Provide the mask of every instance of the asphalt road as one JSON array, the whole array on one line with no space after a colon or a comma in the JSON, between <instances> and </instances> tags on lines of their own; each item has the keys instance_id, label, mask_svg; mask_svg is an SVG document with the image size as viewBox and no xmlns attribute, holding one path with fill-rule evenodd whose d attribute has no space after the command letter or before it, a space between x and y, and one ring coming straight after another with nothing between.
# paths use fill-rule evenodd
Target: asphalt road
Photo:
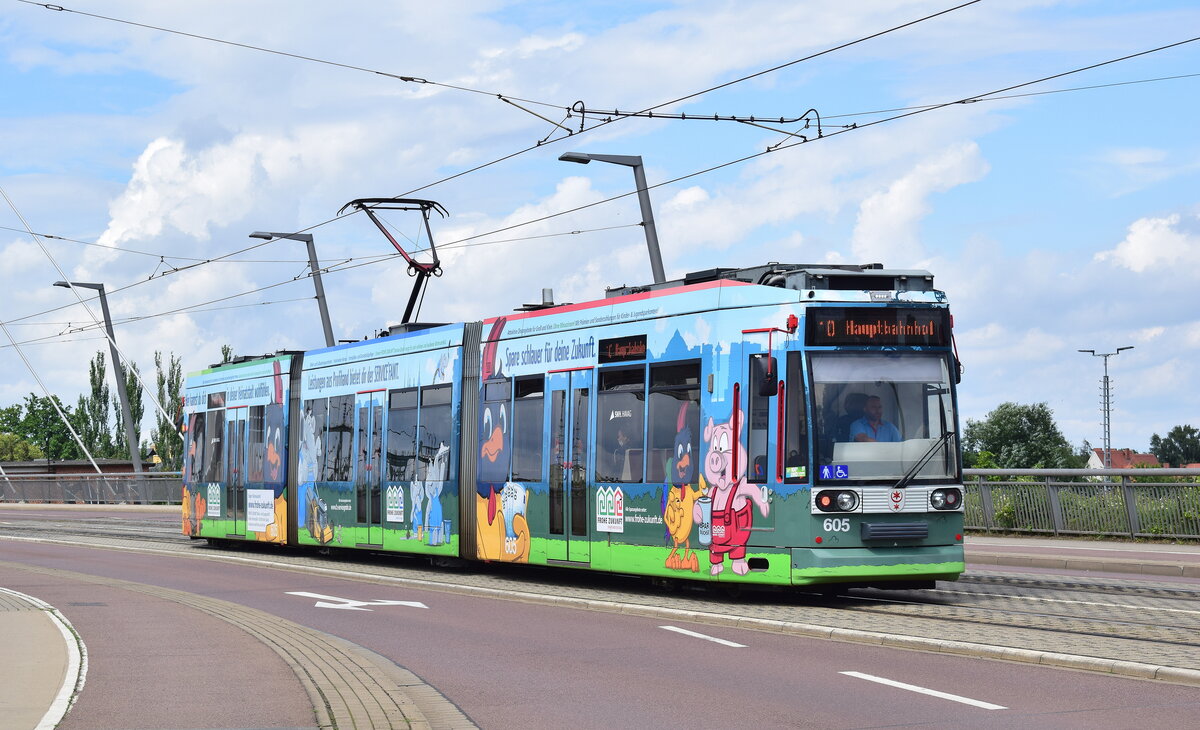
<instances>
[{"instance_id":1,"label":"asphalt road","mask_svg":"<svg viewBox=\"0 0 1200 730\"><path fill-rule=\"evenodd\" d=\"M930 727L1188 727L1200 720L1200 688L1027 665L838 642L465 595L223 562L40 543L0 542L0 561L29 568L0 572L5 585L55 603L80 630L92 656L93 670L66 727L304 727L304 720L281 710L301 704L295 685L262 660L260 644L229 636L228 630L166 606L149 609L128 591L106 590L41 570L61 571L166 587L247 606L329 633L372 650L413 671L484 728L616 727L877 727L907 725ZM318 599L297 592L361 601L421 602L426 608L398 604L357 606L360 610L317 607ZM213 708L251 708L256 710L234 723ZM249 677L228 674L228 666L250 667ZM124 717L104 708L125 698ZM925 693L921 689L956 695L954 699ZM877 680L913 685L903 689Z\"/></svg>"}]
</instances>

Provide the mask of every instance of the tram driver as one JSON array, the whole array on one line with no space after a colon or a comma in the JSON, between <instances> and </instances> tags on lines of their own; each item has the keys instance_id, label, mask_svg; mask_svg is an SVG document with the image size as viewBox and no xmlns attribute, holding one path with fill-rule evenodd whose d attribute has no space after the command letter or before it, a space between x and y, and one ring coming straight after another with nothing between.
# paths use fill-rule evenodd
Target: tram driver
<instances>
[{"instance_id":1,"label":"tram driver","mask_svg":"<svg viewBox=\"0 0 1200 730\"><path fill-rule=\"evenodd\" d=\"M870 395L863 406L862 417L852 423L850 427L850 440L858 442L899 442L903 440L897 427L883 418L883 406L881 398L875 395Z\"/></svg>"}]
</instances>

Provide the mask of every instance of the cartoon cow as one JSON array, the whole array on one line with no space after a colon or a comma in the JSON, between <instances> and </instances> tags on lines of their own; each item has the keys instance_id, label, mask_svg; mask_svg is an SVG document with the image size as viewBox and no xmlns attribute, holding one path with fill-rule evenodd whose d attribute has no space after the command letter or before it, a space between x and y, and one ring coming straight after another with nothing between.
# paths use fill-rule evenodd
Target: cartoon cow
<instances>
[{"instance_id":1,"label":"cartoon cow","mask_svg":"<svg viewBox=\"0 0 1200 730\"><path fill-rule=\"evenodd\" d=\"M731 560L734 573L744 575L750 570L745 558L752 520L751 501L757 506L762 516L767 517L769 510L769 504L759 489L747 483L745 478L746 452L739 439L741 427L744 422L743 413L738 410L739 433L734 433L731 423L715 424L711 416L703 432L703 438L709 448L704 463L704 474L712 501L710 561L710 573L715 576L724 571L724 557L727 552ZM693 518L697 523L703 520L701 506L698 501L693 508ZM732 474L732 455L737 448L738 474Z\"/></svg>"}]
</instances>

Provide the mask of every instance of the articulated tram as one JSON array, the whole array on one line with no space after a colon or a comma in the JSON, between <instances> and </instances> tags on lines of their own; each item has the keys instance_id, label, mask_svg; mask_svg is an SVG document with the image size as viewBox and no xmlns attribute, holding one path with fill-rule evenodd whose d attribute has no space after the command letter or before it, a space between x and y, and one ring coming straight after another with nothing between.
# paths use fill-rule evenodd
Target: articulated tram
<instances>
[{"instance_id":1,"label":"articulated tram","mask_svg":"<svg viewBox=\"0 0 1200 730\"><path fill-rule=\"evenodd\" d=\"M955 388L959 373L946 298L926 271L863 266L770 264L751 268L708 270L656 285L614 288L598 301L537 307L481 321L438 325L406 324L378 338L316 350L239 359L188 376L185 396L187 440L183 493L183 532L195 538L408 553L440 558L572 566L584 569L710 581L803 585L837 582L902 587L956 579L964 569L962 475Z\"/></svg>"}]
</instances>

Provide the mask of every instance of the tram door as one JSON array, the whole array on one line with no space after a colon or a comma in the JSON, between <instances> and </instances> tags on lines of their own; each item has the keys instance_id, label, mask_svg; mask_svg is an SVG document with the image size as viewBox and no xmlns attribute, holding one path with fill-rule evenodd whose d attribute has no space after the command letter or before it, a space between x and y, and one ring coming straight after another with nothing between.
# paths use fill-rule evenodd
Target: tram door
<instances>
[{"instance_id":1,"label":"tram door","mask_svg":"<svg viewBox=\"0 0 1200 730\"><path fill-rule=\"evenodd\" d=\"M355 481L356 503L356 519L360 527L366 527L368 545L383 545L383 498L382 481L383 411L385 390L357 394L356 400L356 466Z\"/></svg>"},{"instance_id":2,"label":"tram door","mask_svg":"<svg viewBox=\"0 0 1200 730\"><path fill-rule=\"evenodd\" d=\"M589 519L588 468L591 461L589 452L591 439L589 428L591 420L589 397L592 385L592 372L587 370L550 374L548 382L550 401L549 540L547 550L547 559L583 563L590 562Z\"/></svg>"},{"instance_id":3,"label":"tram door","mask_svg":"<svg viewBox=\"0 0 1200 730\"><path fill-rule=\"evenodd\" d=\"M247 420L248 408L244 407L227 408L226 440L227 448L227 474L225 504L225 518L230 521L229 536L244 536L246 532L246 487L247 465L247 441L248 437Z\"/></svg>"},{"instance_id":4,"label":"tram door","mask_svg":"<svg viewBox=\"0 0 1200 730\"><path fill-rule=\"evenodd\" d=\"M750 352L742 358L742 377L739 384L739 406L744 423L740 424L740 436L746 446L747 464L739 467L750 486L758 489L769 506L768 514L764 516L759 509L754 509L752 531L774 531L776 522L775 485L783 485L786 462L784 430L786 417L783 411L786 401L786 394L781 365L785 359L776 342L774 349L766 347L768 338L761 333L744 333L743 352Z\"/></svg>"}]
</instances>

